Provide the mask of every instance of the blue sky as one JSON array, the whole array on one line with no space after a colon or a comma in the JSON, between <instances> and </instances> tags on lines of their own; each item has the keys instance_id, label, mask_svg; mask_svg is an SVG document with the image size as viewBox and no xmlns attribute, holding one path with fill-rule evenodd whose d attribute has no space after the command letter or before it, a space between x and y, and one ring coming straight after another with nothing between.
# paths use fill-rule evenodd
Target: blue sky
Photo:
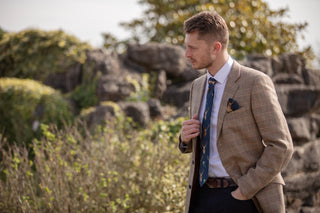
<instances>
[{"instance_id":1,"label":"blue sky","mask_svg":"<svg viewBox=\"0 0 320 213\"><path fill-rule=\"evenodd\" d=\"M138 0L55 0L51 1L45 0L0 0L0 27L8 31L19 31L28 28L37 28L45 30L52 30L61 29L78 37L80 40L89 42L95 47L100 47L102 44L102 38L101 33L106 32L112 33L117 37L121 39L128 37L130 34L123 29L118 23L131 20L142 16L143 8L138 4ZM317 54L320 54L320 28L318 22L320 19L320 14L318 11L320 7L320 0L267 0L271 8L275 9L281 7L289 7L289 16L287 19L288 22L302 22L307 21L309 24L306 34L306 41L300 41L301 46L311 44Z\"/></svg>"}]
</instances>

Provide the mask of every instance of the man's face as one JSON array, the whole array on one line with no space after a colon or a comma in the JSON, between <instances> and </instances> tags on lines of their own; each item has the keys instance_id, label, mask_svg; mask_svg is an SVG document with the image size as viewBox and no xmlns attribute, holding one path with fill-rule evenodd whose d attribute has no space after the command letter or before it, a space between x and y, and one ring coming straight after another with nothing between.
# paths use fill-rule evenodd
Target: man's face
<instances>
[{"instance_id":1,"label":"man's face","mask_svg":"<svg viewBox=\"0 0 320 213\"><path fill-rule=\"evenodd\" d=\"M197 70L200 69L206 68L207 69L212 65L215 59L211 53L210 48L210 46L206 40L202 39L199 38L198 32L194 32L190 33L187 33L185 37L185 42L186 48L185 57L189 59L192 64L193 69Z\"/></svg>"}]
</instances>

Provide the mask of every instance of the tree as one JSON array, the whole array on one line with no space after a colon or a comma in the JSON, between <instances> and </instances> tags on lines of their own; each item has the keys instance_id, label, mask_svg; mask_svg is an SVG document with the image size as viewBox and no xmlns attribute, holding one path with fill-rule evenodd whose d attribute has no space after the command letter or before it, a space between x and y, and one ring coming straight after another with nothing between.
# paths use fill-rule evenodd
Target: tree
<instances>
[{"instance_id":1,"label":"tree","mask_svg":"<svg viewBox=\"0 0 320 213\"><path fill-rule=\"evenodd\" d=\"M115 36L110 33L102 33L103 38L104 42L104 48L105 48L110 51L115 52L123 52L125 48L125 47L128 43L128 41L127 40L119 41Z\"/></svg>"},{"instance_id":2,"label":"tree","mask_svg":"<svg viewBox=\"0 0 320 213\"><path fill-rule=\"evenodd\" d=\"M216 11L223 16L230 30L230 43L229 47L231 55L239 59L243 58L245 55L253 53L260 53L271 56L289 52L299 53L298 48L297 38L299 34L303 32L307 26L307 23L297 24L292 24L286 23L281 20L288 13L288 8L284 8L276 10L271 10L266 2L262 0L164 0L160 1L154 0L140 0L139 4L147 6L143 17L127 23L121 23L122 26L131 31L136 41L140 42L148 41L163 42L173 44L183 44L184 40L183 23L186 19L199 12L205 10ZM299 52L310 59L314 56L310 46Z\"/></svg>"}]
</instances>

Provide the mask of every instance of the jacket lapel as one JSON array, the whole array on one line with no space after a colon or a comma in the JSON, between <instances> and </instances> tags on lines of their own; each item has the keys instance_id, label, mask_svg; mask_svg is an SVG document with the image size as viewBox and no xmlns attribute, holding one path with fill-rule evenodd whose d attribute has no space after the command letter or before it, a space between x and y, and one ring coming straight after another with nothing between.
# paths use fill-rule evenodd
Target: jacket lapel
<instances>
[{"instance_id":1,"label":"jacket lapel","mask_svg":"<svg viewBox=\"0 0 320 213\"><path fill-rule=\"evenodd\" d=\"M191 89L192 95L192 101L190 111L190 119L193 115L197 114L199 119L200 108L202 102L203 94L205 90L207 75L204 75L194 82L192 90ZM200 135L192 140L193 142L193 152L197 154L197 150L199 143L197 143L197 139L201 137L202 133L200 132ZM200 128L200 131L201 131L202 128Z\"/></svg>"},{"instance_id":2,"label":"jacket lapel","mask_svg":"<svg viewBox=\"0 0 320 213\"><path fill-rule=\"evenodd\" d=\"M192 102L191 115L190 114L191 118L194 114L197 114L199 118L200 109L202 101L204 90L205 92L206 79L207 79L206 75L203 75L199 80L195 82L193 87L194 87L192 91L193 91L192 98Z\"/></svg>"},{"instance_id":3,"label":"jacket lapel","mask_svg":"<svg viewBox=\"0 0 320 213\"><path fill-rule=\"evenodd\" d=\"M222 126L223 121L227 110L227 102L229 98L233 98L233 97L239 86L237 82L237 81L240 77L240 71L241 65L234 61L232 68L229 74L228 78L223 95L220 106L218 115L217 132L217 139L219 138Z\"/></svg>"}]
</instances>

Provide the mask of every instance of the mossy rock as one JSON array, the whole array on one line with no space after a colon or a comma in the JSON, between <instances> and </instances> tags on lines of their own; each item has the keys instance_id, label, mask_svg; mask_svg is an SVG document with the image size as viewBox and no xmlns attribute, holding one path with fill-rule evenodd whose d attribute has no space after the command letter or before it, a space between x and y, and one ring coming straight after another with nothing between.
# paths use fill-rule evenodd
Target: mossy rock
<instances>
[{"instance_id":1,"label":"mossy rock","mask_svg":"<svg viewBox=\"0 0 320 213\"><path fill-rule=\"evenodd\" d=\"M72 120L73 116L69 105L59 92L34 80L27 79L7 78L0 78L0 132L3 132L5 137L11 142L17 142L18 144L25 143L29 144L33 137L37 138L41 137L40 124L55 124L59 129L65 122L68 123Z\"/></svg>"},{"instance_id":2,"label":"mossy rock","mask_svg":"<svg viewBox=\"0 0 320 213\"><path fill-rule=\"evenodd\" d=\"M0 77L5 77L28 78L35 79L43 82L47 78L50 73L55 73L64 72L77 63L83 64L86 59L86 55L85 51L92 48L89 44L80 41L75 37L67 34L62 31L46 31L31 29L15 33L4 32L0 39Z\"/></svg>"}]
</instances>

